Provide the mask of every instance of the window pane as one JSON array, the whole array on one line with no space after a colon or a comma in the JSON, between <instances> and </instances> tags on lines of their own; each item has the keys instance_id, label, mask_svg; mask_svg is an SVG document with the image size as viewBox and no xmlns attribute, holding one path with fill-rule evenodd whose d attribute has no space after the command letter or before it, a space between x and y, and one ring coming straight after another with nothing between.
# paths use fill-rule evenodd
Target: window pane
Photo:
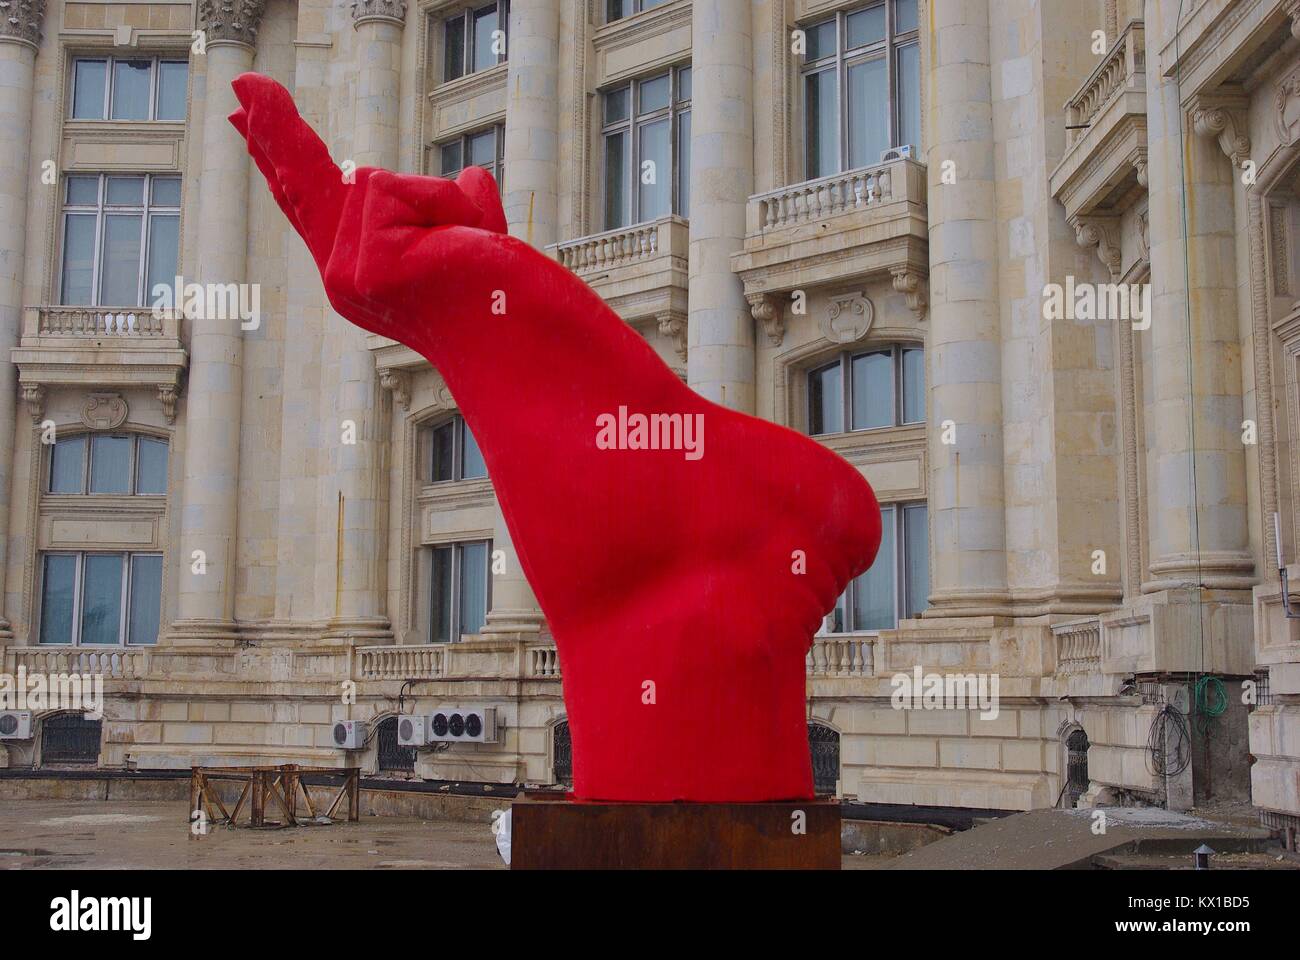
<instances>
[{"instance_id":1,"label":"window pane","mask_svg":"<svg viewBox=\"0 0 1300 960\"><path fill-rule=\"evenodd\" d=\"M917 0L895 0L895 33L900 34L909 32L918 28Z\"/></svg>"},{"instance_id":2,"label":"window pane","mask_svg":"<svg viewBox=\"0 0 1300 960\"><path fill-rule=\"evenodd\" d=\"M486 614L486 586L488 553L486 542L461 544L460 591L460 635L478 634L484 625Z\"/></svg>"},{"instance_id":3,"label":"window pane","mask_svg":"<svg viewBox=\"0 0 1300 960\"><path fill-rule=\"evenodd\" d=\"M835 55L836 49L836 24L833 19L805 28L806 42L805 60L814 61L823 57Z\"/></svg>"},{"instance_id":4,"label":"window pane","mask_svg":"<svg viewBox=\"0 0 1300 960\"><path fill-rule=\"evenodd\" d=\"M874 353L853 357L852 365L853 429L860 430L893 425L895 421L893 395L893 362L891 353Z\"/></svg>"},{"instance_id":5,"label":"window pane","mask_svg":"<svg viewBox=\"0 0 1300 960\"><path fill-rule=\"evenodd\" d=\"M136 493L142 495L166 495L167 489L168 445L166 441L144 437L138 438L137 461Z\"/></svg>"},{"instance_id":6,"label":"window pane","mask_svg":"<svg viewBox=\"0 0 1300 960\"><path fill-rule=\"evenodd\" d=\"M129 493L131 437L102 435L93 436L91 448L91 471L90 492L96 494L124 494Z\"/></svg>"},{"instance_id":7,"label":"window pane","mask_svg":"<svg viewBox=\"0 0 1300 960\"><path fill-rule=\"evenodd\" d=\"M162 557L157 555L142 555L131 557L130 597L129 601L128 642L132 644L155 644L159 633L162 571Z\"/></svg>"},{"instance_id":8,"label":"window pane","mask_svg":"<svg viewBox=\"0 0 1300 960\"><path fill-rule=\"evenodd\" d=\"M450 421L439 426L432 431L432 467L430 477L432 482L448 481L454 479L454 422Z\"/></svg>"},{"instance_id":9,"label":"window pane","mask_svg":"<svg viewBox=\"0 0 1300 960\"><path fill-rule=\"evenodd\" d=\"M690 100L692 95L692 70L689 66L678 69L677 98L679 102Z\"/></svg>"},{"instance_id":10,"label":"window pane","mask_svg":"<svg viewBox=\"0 0 1300 960\"><path fill-rule=\"evenodd\" d=\"M838 95L834 70L825 70L805 77L807 114L807 177L813 179L839 172L838 144Z\"/></svg>"},{"instance_id":11,"label":"window pane","mask_svg":"<svg viewBox=\"0 0 1300 960\"><path fill-rule=\"evenodd\" d=\"M620 19L628 15L632 0L608 0L606 19L610 22Z\"/></svg>"},{"instance_id":12,"label":"window pane","mask_svg":"<svg viewBox=\"0 0 1300 960\"><path fill-rule=\"evenodd\" d=\"M66 305L89 305L92 300L93 265L95 238L96 218L95 214L71 214L66 216L61 279L61 302Z\"/></svg>"},{"instance_id":13,"label":"window pane","mask_svg":"<svg viewBox=\"0 0 1300 960\"><path fill-rule=\"evenodd\" d=\"M143 207L145 177L139 176L111 176L106 178L107 182L105 197L105 205Z\"/></svg>"},{"instance_id":14,"label":"window pane","mask_svg":"<svg viewBox=\"0 0 1300 960\"><path fill-rule=\"evenodd\" d=\"M917 617L926 607L928 601L929 583L928 552L928 507L924 504L905 507L904 512L904 527L906 566L906 616Z\"/></svg>"},{"instance_id":15,"label":"window pane","mask_svg":"<svg viewBox=\"0 0 1300 960\"><path fill-rule=\"evenodd\" d=\"M474 14L474 45L472 70L477 71L495 65L497 61L497 55L493 51L493 31L498 30L498 21L496 8L492 7Z\"/></svg>"},{"instance_id":16,"label":"window pane","mask_svg":"<svg viewBox=\"0 0 1300 960\"><path fill-rule=\"evenodd\" d=\"M179 236L179 217L175 215L151 215L150 220L150 230L147 274L146 279L146 298L151 304L154 300L153 291L157 283L170 287L174 284L177 271Z\"/></svg>"},{"instance_id":17,"label":"window pane","mask_svg":"<svg viewBox=\"0 0 1300 960\"><path fill-rule=\"evenodd\" d=\"M843 408L842 371L839 362L833 365L811 373L809 378L810 396L810 434L815 435L838 433L843 431Z\"/></svg>"},{"instance_id":18,"label":"window pane","mask_svg":"<svg viewBox=\"0 0 1300 960\"><path fill-rule=\"evenodd\" d=\"M488 475L486 465L477 442L467 424L462 419L460 423L462 430L463 452L462 456L463 460L461 479L467 479L483 478Z\"/></svg>"},{"instance_id":19,"label":"window pane","mask_svg":"<svg viewBox=\"0 0 1300 960\"><path fill-rule=\"evenodd\" d=\"M666 215L670 212L671 163L670 136L671 127L670 118L665 118L639 127L640 145L639 198L639 217L642 222L653 220Z\"/></svg>"},{"instance_id":20,"label":"window pane","mask_svg":"<svg viewBox=\"0 0 1300 960\"><path fill-rule=\"evenodd\" d=\"M164 61L160 65L158 99L156 120L164 120L183 121L186 116L186 91L188 72L188 63L181 61Z\"/></svg>"},{"instance_id":21,"label":"window pane","mask_svg":"<svg viewBox=\"0 0 1300 960\"><path fill-rule=\"evenodd\" d=\"M459 173L463 166L462 155L462 142L458 140L451 143L442 145L440 155L440 167L441 175L445 177L452 177Z\"/></svg>"},{"instance_id":22,"label":"window pane","mask_svg":"<svg viewBox=\"0 0 1300 960\"><path fill-rule=\"evenodd\" d=\"M76 565L76 557L65 555L46 555L44 559L41 598L39 643L71 643Z\"/></svg>"},{"instance_id":23,"label":"window pane","mask_svg":"<svg viewBox=\"0 0 1300 960\"><path fill-rule=\"evenodd\" d=\"M903 421L909 423L923 422L926 417L924 354L922 349L904 349L902 356Z\"/></svg>"},{"instance_id":24,"label":"window pane","mask_svg":"<svg viewBox=\"0 0 1300 960\"><path fill-rule=\"evenodd\" d=\"M448 642L451 638L451 616L452 606L451 583L452 547L439 547L432 549L431 621L431 639L436 642Z\"/></svg>"},{"instance_id":25,"label":"window pane","mask_svg":"<svg viewBox=\"0 0 1300 960\"><path fill-rule=\"evenodd\" d=\"M86 446L86 438L82 436L56 441L52 448L49 492L59 494L80 494L84 492L84 469Z\"/></svg>"},{"instance_id":26,"label":"window pane","mask_svg":"<svg viewBox=\"0 0 1300 960\"><path fill-rule=\"evenodd\" d=\"M677 214L688 219L690 210L691 118L690 110L680 113L678 121L678 207Z\"/></svg>"},{"instance_id":27,"label":"window pane","mask_svg":"<svg viewBox=\"0 0 1300 960\"><path fill-rule=\"evenodd\" d=\"M120 555L86 555L84 559L84 571L81 604L81 632L80 643L85 644L115 644L119 642L120 630L123 559Z\"/></svg>"},{"instance_id":28,"label":"window pane","mask_svg":"<svg viewBox=\"0 0 1300 960\"><path fill-rule=\"evenodd\" d=\"M854 629L859 630L891 629L896 626L895 613L895 564L896 560L894 507L882 508L882 537L879 551L872 567L855 581L854 598Z\"/></svg>"},{"instance_id":29,"label":"window pane","mask_svg":"<svg viewBox=\"0 0 1300 960\"><path fill-rule=\"evenodd\" d=\"M181 196L181 180L177 177L155 177L152 181L152 205L156 207L179 207Z\"/></svg>"},{"instance_id":30,"label":"window pane","mask_svg":"<svg viewBox=\"0 0 1300 960\"><path fill-rule=\"evenodd\" d=\"M605 125L627 119L629 108L630 90L627 86L620 89L607 92L604 96L604 121Z\"/></svg>"},{"instance_id":31,"label":"window pane","mask_svg":"<svg viewBox=\"0 0 1300 960\"><path fill-rule=\"evenodd\" d=\"M665 3L669 0L642 0L640 9L643 11L652 9Z\"/></svg>"},{"instance_id":32,"label":"window pane","mask_svg":"<svg viewBox=\"0 0 1300 960\"><path fill-rule=\"evenodd\" d=\"M638 86L638 114L644 114L665 108L669 105L670 97L670 77L668 73L664 75L643 81Z\"/></svg>"},{"instance_id":33,"label":"window pane","mask_svg":"<svg viewBox=\"0 0 1300 960\"><path fill-rule=\"evenodd\" d=\"M464 30L465 20L462 15L445 21L444 38L444 55L445 61L444 80L453 80L463 75L465 71Z\"/></svg>"},{"instance_id":34,"label":"window pane","mask_svg":"<svg viewBox=\"0 0 1300 960\"><path fill-rule=\"evenodd\" d=\"M99 304L107 306L139 306L139 275L141 256L140 245L141 215L112 215L105 218L104 236L101 254L101 267Z\"/></svg>"},{"instance_id":35,"label":"window pane","mask_svg":"<svg viewBox=\"0 0 1300 960\"><path fill-rule=\"evenodd\" d=\"M919 148L921 143L920 67L919 44L910 44L897 49L898 120L899 130L897 145L912 145Z\"/></svg>"},{"instance_id":36,"label":"window pane","mask_svg":"<svg viewBox=\"0 0 1300 960\"><path fill-rule=\"evenodd\" d=\"M883 41L886 33L885 6L882 4L866 10L858 11L847 16L847 48L851 49Z\"/></svg>"},{"instance_id":37,"label":"window pane","mask_svg":"<svg viewBox=\"0 0 1300 960\"><path fill-rule=\"evenodd\" d=\"M605 136L605 229L611 229L626 226L629 218L630 196L626 186L627 135L622 132Z\"/></svg>"},{"instance_id":38,"label":"window pane","mask_svg":"<svg viewBox=\"0 0 1300 960\"><path fill-rule=\"evenodd\" d=\"M488 167L493 164L496 158L496 133L494 129L474 135L469 138L469 156L468 161L470 165Z\"/></svg>"},{"instance_id":39,"label":"window pane","mask_svg":"<svg viewBox=\"0 0 1300 960\"><path fill-rule=\"evenodd\" d=\"M848 591L846 590L837 600L834 608L831 613L832 623L828 633L842 633L848 631Z\"/></svg>"},{"instance_id":40,"label":"window pane","mask_svg":"<svg viewBox=\"0 0 1300 960\"><path fill-rule=\"evenodd\" d=\"M888 120L889 100L888 78L886 60L882 57L853 65L848 68L848 103L849 159L850 168L854 169L879 163L882 152L890 148Z\"/></svg>"},{"instance_id":41,"label":"window pane","mask_svg":"<svg viewBox=\"0 0 1300 960\"><path fill-rule=\"evenodd\" d=\"M98 186L99 178L95 176L69 176L67 180L67 201L68 205L96 206L98 202Z\"/></svg>"},{"instance_id":42,"label":"window pane","mask_svg":"<svg viewBox=\"0 0 1300 960\"><path fill-rule=\"evenodd\" d=\"M107 74L107 65L105 60L76 60L74 70L74 90L72 112L72 119L104 119L105 86Z\"/></svg>"},{"instance_id":43,"label":"window pane","mask_svg":"<svg viewBox=\"0 0 1300 960\"><path fill-rule=\"evenodd\" d=\"M147 60L117 60L114 65L111 118L117 120L149 120L149 102L151 62Z\"/></svg>"}]
</instances>

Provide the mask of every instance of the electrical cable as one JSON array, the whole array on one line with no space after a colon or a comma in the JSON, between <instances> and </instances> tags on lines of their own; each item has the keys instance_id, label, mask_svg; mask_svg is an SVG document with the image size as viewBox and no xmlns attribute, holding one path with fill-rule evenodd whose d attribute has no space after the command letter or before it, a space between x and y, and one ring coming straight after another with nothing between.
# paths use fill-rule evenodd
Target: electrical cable
<instances>
[{"instance_id":1,"label":"electrical cable","mask_svg":"<svg viewBox=\"0 0 1300 960\"><path fill-rule=\"evenodd\" d=\"M1186 718L1174 705L1165 703L1153 719L1148 738L1147 768L1152 775L1161 778L1176 777L1185 771L1191 763L1190 736Z\"/></svg>"}]
</instances>

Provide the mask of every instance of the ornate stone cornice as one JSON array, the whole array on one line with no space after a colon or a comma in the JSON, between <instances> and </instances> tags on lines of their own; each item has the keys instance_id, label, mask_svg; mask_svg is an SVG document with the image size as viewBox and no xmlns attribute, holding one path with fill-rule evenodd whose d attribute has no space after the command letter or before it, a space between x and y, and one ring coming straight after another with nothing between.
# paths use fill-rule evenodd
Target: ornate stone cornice
<instances>
[{"instance_id":1,"label":"ornate stone cornice","mask_svg":"<svg viewBox=\"0 0 1300 960\"><path fill-rule=\"evenodd\" d=\"M783 342L785 330L784 306L783 299L772 293L748 294L747 299L750 304L752 316L762 324L771 346L779 346Z\"/></svg>"},{"instance_id":2,"label":"ornate stone cornice","mask_svg":"<svg viewBox=\"0 0 1300 960\"><path fill-rule=\"evenodd\" d=\"M905 295L908 307L917 315L918 320L923 319L927 309L927 302L924 279L920 273L910 266L902 266L891 269L893 289L897 292Z\"/></svg>"},{"instance_id":3,"label":"ornate stone cornice","mask_svg":"<svg viewBox=\"0 0 1300 960\"><path fill-rule=\"evenodd\" d=\"M671 310L656 315L659 331L662 335L673 339L679 359L686 362L688 353L688 347L687 334L688 328L686 315L679 311Z\"/></svg>"},{"instance_id":4,"label":"ornate stone cornice","mask_svg":"<svg viewBox=\"0 0 1300 960\"><path fill-rule=\"evenodd\" d=\"M250 47L256 47L256 35L266 8L266 0L199 0L198 7L199 23L205 34L205 43L224 42L242 43Z\"/></svg>"},{"instance_id":5,"label":"ornate stone cornice","mask_svg":"<svg viewBox=\"0 0 1300 960\"><path fill-rule=\"evenodd\" d=\"M1223 151L1235 166L1241 167L1250 158L1251 142L1248 132L1247 113L1249 101L1245 94L1228 93L1196 96L1191 105L1191 115L1193 127L1197 135L1207 137L1216 136Z\"/></svg>"},{"instance_id":6,"label":"ornate stone cornice","mask_svg":"<svg viewBox=\"0 0 1300 960\"><path fill-rule=\"evenodd\" d=\"M350 6L354 27L368 21L382 20L400 25L404 25L407 5L405 0L353 0Z\"/></svg>"},{"instance_id":7,"label":"ornate stone cornice","mask_svg":"<svg viewBox=\"0 0 1300 960\"><path fill-rule=\"evenodd\" d=\"M15 41L38 47L40 40L40 30L45 10L45 0L0 0L0 41Z\"/></svg>"},{"instance_id":8,"label":"ornate stone cornice","mask_svg":"<svg viewBox=\"0 0 1300 960\"><path fill-rule=\"evenodd\" d=\"M1099 258L1109 271L1113 279L1117 279L1121 274L1122 266L1122 253L1119 241L1119 223L1117 217L1099 216L1076 216L1069 220L1076 233L1076 242L1083 248L1095 247Z\"/></svg>"}]
</instances>

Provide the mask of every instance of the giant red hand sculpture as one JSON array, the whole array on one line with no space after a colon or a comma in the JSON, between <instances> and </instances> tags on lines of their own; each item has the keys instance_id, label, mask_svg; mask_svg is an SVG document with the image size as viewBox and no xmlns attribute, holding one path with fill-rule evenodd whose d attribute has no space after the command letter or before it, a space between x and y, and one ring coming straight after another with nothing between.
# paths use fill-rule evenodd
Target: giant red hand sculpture
<instances>
[{"instance_id":1,"label":"giant red hand sculpture","mask_svg":"<svg viewBox=\"0 0 1300 960\"><path fill-rule=\"evenodd\" d=\"M248 73L233 83L242 109L231 115L281 208L311 249L333 308L356 325L411 346L437 367L479 443L520 561L557 642L573 748L574 794L579 799L654 801L754 801L810 798L812 783L805 710L805 658L814 632L850 579L868 568L879 545L882 518L863 476L837 455L791 430L715 405L688 389L645 342L572 272L508 234L495 182L483 169L469 167L454 181L361 168L349 184L279 83ZM677 415L674 426L696 426L691 449L636 449L639 437L608 428L622 407L635 430L635 413Z\"/></svg>"}]
</instances>

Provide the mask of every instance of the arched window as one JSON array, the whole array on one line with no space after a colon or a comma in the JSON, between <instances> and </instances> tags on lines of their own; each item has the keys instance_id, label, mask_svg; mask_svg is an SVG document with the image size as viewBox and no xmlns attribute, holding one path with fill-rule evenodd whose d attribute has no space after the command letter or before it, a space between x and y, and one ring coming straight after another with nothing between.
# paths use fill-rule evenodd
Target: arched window
<instances>
[{"instance_id":1,"label":"arched window","mask_svg":"<svg viewBox=\"0 0 1300 960\"><path fill-rule=\"evenodd\" d=\"M47 718L42 722L41 757L42 765L59 764L94 764L98 762L102 732L102 720L92 720L80 714L62 713Z\"/></svg>"},{"instance_id":2,"label":"arched window","mask_svg":"<svg viewBox=\"0 0 1300 960\"><path fill-rule=\"evenodd\" d=\"M573 785L572 753L568 720L560 720L551 727L553 782L567 786Z\"/></svg>"},{"instance_id":3,"label":"arched window","mask_svg":"<svg viewBox=\"0 0 1300 960\"><path fill-rule=\"evenodd\" d=\"M807 724L814 779L814 791L817 796L832 796L836 794L840 775L840 734L827 725L812 720Z\"/></svg>"},{"instance_id":4,"label":"arched window","mask_svg":"<svg viewBox=\"0 0 1300 960\"><path fill-rule=\"evenodd\" d=\"M48 476L46 492L57 495L166 496L167 490L169 444L166 439L139 434L121 433L94 433L64 437L50 445Z\"/></svg>"},{"instance_id":5,"label":"arched window","mask_svg":"<svg viewBox=\"0 0 1300 960\"><path fill-rule=\"evenodd\" d=\"M926 414L925 393L924 350L919 346L895 344L857 352L844 352L832 362L811 370L808 375L808 429L810 435L816 436L877 429L924 422Z\"/></svg>"},{"instance_id":6,"label":"arched window","mask_svg":"<svg viewBox=\"0 0 1300 960\"><path fill-rule=\"evenodd\" d=\"M1076 728L1068 736L1066 741L1067 765L1066 806L1071 808L1075 807L1080 797L1088 790L1090 783L1088 768L1088 752L1090 745L1086 732L1081 728Z\"/></svg>"},{"instance_id":7,"label":"arched window","mask_svg":"<svg viewBox=\"0 0 1300 960\"><path fill-rule=\"evenodd\" d=\"M377 768L379 772L412 773L414 770L416 753L414 748L401 746L398 742L398 716L389 716L380 722L377 733Z\"/></svg>"}]
</instances>

